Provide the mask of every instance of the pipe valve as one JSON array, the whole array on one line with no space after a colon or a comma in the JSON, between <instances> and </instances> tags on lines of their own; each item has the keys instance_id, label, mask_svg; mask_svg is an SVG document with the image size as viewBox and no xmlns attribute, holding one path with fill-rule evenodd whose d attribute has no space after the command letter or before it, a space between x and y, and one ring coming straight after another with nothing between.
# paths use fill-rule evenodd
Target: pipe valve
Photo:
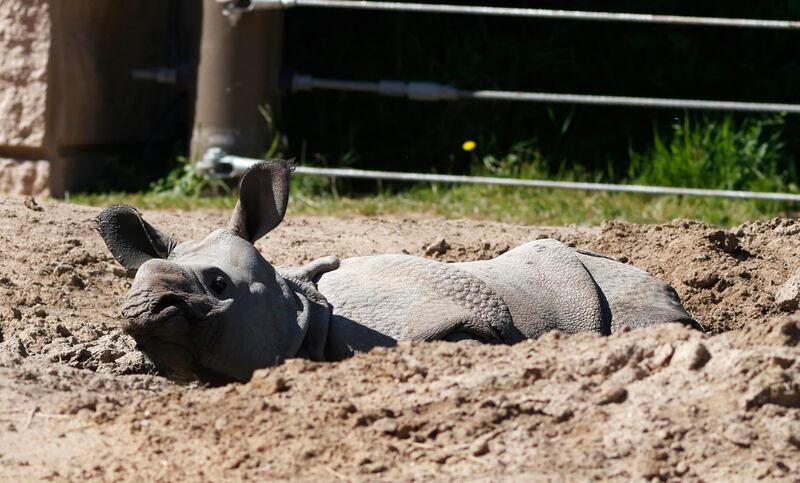
<instances>
[{"instance_id":1,"label":"pipe valve","mask_svg":"<svg viewBox=\"0 0 800 483\"><path fill-rule=\"evenodd\" d=\"M229 155L221 147L211 147L206 151L201 159L197 161L196 168L200 171L207 174L210 178L217 179L228 179L238 177L242 175L252 166L261 160Z\"/></svg>"}]
</instances>

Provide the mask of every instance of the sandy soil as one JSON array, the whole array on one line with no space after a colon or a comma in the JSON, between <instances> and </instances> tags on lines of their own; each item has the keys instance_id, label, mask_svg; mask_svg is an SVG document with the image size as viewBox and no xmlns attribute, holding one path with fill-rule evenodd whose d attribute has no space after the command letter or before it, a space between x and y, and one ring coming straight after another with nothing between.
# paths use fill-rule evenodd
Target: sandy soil
<instances>
[{"instance_id":1,"label":"sandy soil","mask_svg":"<svg viewBox=\"0 0 800 483\"><path fill-rule=\"evenodd\" d=\"M329 254L342 256L404 252L450 261L489 258L530 239L551 237L635 264L672 283L707 334L671 325L601 337L589 334L568 337L555 333L511 347L437 343L406 344L361 355L340 363L319 364L297 360L257 373L251 383L214 388L175 385L155 375L150 364L118 330L120 303L130 283L129 275L112 260L92 226L98 209L12 198L0 200L0 480L267 480L510 480L533 481L605 479L620 480L800 480L800 315L795 316L800 284L789 279L800 269L798 238L800 223L787 219L749 223L728 232L688 220L650 227L610 221L599 227L539 227L436 219L291 217L258 246L276 265L291 265ZM147 220L180 238L199 238L228 219L224 211L144 212Z\"/></svg>"}]
</instances>

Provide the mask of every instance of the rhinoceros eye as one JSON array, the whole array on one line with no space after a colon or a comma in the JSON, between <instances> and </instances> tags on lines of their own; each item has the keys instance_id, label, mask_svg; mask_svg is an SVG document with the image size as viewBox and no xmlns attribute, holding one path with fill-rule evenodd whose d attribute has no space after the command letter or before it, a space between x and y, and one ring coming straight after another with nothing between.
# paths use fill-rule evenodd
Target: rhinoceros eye
<instances>
[{"instance_id":1,"label":"rhinoceros eye","mask_svg":"<svg viewBox=\"0 0 800 483\"><path fill-rule=\"evenodd\" d=\"M219 275L211 284L210 286L213 292L217 294L217 295L221 295L225 290L228 287L224 278Z\"/></svg>"}]
</instances>

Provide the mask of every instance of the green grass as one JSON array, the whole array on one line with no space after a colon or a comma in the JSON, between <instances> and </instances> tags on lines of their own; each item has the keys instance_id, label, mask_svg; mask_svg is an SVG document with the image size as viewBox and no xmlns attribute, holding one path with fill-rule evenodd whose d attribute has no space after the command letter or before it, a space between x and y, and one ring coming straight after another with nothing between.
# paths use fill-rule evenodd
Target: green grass
<instances>
[{"instance_id":1,"label":"green grass","mask_svg":"<svg viewBox=\"0 0 800 483\"><path fill-rule=\"evenodd\" d=\"M358 215L432 215L450 218L468 218L518 223L556 225L569 224L592 225L607 219L623 219L638 223L658 223L680 218L691 218L723 226L733 226L749 220L792 214L798 210L798 204L705 198L470 185L376 183L374 190L358 195L350 181L296 175L292 182L290 214ZM719 119L703 118L692 120L688 117L675 125L666 137L655 131L652 149L642 154L632 152L628 179L618 180L610 167L607 173L585 173L577 164L547 162L534 140L518 143L502 156L493 153L492 143L478 141L478 150L466 154L472 158L472 174L513 178L624 182L639 184L745 190L797 192L793 163L780 140L783 117L749 118L737 123L730 117ZM178 167L165 178L151 185L148 191L139 193L83 194L72 197L71 201L98 206L124 203L147 209L232 208L237 200L225 184L206 179L189 163L181 159ZM215 191L219 196L202 196Z\"/></svg>"},{"instance_id":2,"label":"green grass","mask_svg":"<svg viewBox=\"0 0 800 483\"><path fill-rule=\"evenodd\" d=\"M674 123L670 137L664 139L658 132L654 133L653 147L645 154L630 153L629 177L642 184L735 190L774 191L784 191L792 188L787 181L796 179L793 161L785 153L785 147L781 139L785 116L776 116L749 118L736 122L730 115L721 119L706 118L696 119L686 116L683 121Z\"/></svg>"},{"instance_id":3,"label":"green grass","mask_svg":"<svg viewBox=\"0 0 800 483\"><path fill-rule=\"evenodd\" d=\"M210 197L190 197L180 194L144 192L134 193L110 192L101 194L91 193L83 193L71 194L67 200L70 203L101 207L110 206L116 204L125 204L134 206L141 209L166 209L187 210L207 208L232 208L237 200L231 195L226 195Z\"/></svg>"},{"instance_id":4,"label":"green grass","mask_svg":"<svg viewBox=\"0 0 800 483\"><path fill-rule=\"evenodd\" d=\"M466 218L528 224L559 225L569 224L596 225L607 219L621 219L638 223L657 223L679 218L691 218L723 226L734 226L748 220L762 219L791 214L787 205L721 199L667 196L650 196L622 193L613 193L476 186L439 186L419 186L405 192L354 197L336 197L330 194L315 194L294 190L290 197L289 214L349 216L405 215L420 216L431 215L449 218ZM233 208L236 200L232 195L194 198L179 195L147 193L129 194L73 195L71 202L100 206L122 203L130 204L144 209L158 208L162 209Z\"/></svg>"}]
</instances>

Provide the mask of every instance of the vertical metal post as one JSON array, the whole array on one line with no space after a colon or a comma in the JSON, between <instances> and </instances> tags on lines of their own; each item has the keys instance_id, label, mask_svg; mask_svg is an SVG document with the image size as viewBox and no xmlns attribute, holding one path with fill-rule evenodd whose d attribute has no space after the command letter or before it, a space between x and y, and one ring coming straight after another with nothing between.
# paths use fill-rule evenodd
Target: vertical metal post
<instances>
[{"instance_id":1,"label":"vertical metal post","mask_svg":"<svg viewBox=\"0 0 800 483\"><path fill-rule=\"evenodd\" d=\"M234 26L222 12L222 7L214 0L203 0L203 20L199 61L195 118L193 131L191 160L199 160L208 147L221 147L227 152L244 156L261 157L265 154L272 136L275 124L279 119L279 77L281 62L283 27L283 13L279 11L255 11L242 16ZM273 119L268 123L262 112L265 107Z\"/></svg>"}]
</instances>

